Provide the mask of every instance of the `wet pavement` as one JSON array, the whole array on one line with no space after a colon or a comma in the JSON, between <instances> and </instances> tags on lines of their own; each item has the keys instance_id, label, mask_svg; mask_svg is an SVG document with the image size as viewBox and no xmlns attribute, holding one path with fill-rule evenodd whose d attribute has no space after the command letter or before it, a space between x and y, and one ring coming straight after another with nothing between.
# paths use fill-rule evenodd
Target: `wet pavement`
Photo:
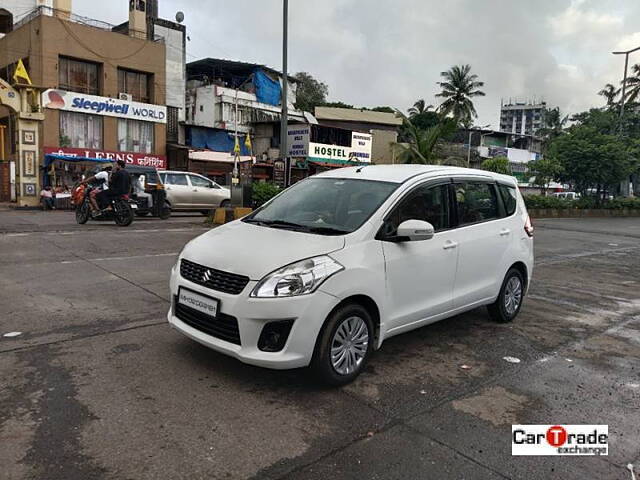
<instances>
[{"instance_id":1,"label":"wet pavement","mask_svg":"<svg viewBox=\"0 0 640 480\"><path fill-rule=\"evenodd\" d=\"M271 371L245 365L209 350L172 331L164 320L168 304L168 272L183 244L205 230L202 216L183 215L164 222L151 218L139 219L126 230L107 223L77 227L70 212L28 212L0 211L0 479L236 479L253 478L490 479L494 478L631 479L627 463L640 470L640 219L557 219L536 221L536 268L530 294L517 321L508 325L492 323L482 308L388 340L371 360L365 373L354 383L339 390L317 386L306 370ZM511 457L511 424L608 424L611 453L605 457ZM505 362L504 357L518 357L520 363ZM22 332L16 337L2 337L8 332Z\"/></svg>"}]
</instances>

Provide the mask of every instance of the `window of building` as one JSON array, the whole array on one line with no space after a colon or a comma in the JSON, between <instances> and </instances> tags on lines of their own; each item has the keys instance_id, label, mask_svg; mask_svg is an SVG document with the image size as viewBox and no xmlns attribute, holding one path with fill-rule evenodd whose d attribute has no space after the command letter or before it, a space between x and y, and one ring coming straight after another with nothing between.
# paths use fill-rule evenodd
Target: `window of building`
<instances>
[{"instance_id":1,"label":"window of building","mask_svg":"<svg viewBox=\"0 0 640 480\"><path fill-rule=\"evenodd\" d=\"M167 107L167 142L179 142L179 108L175 107Z\"/></svg>"},{"instance_id":2,"label":"window of building","mask_svg":"<svg viewBox=\"0 0 640 480\"><path fill-rule=\"evenodd\" d=\"M76 60L64 57L59 57L59 89L95 95L100 94L99 81L99 65L95 63L91 62Z\"/></svg>"},{"instance_id":3,"label":"window of building","mask_svg":"<svg viewBox=\"0 0 640 480\"><path fill-rule=\"evenodd\" d=\"M118 92L132 95L134 101L145 103L151 103L151 83L152 75L147 73L132 71L118 68Z\"/></svg>"},{"instance_id":4,"label":"window of building","mask_svg":"<svg viewBox=\"0 0 640 480\"><path fill-rule=\"evenodd\" d=\"M497 196L494 185L485 183L467 182L469 183L455 184L455 190L457 203L458 221L461 226L490 220L498 218L498 211Z\"/></svg>"},{"instance_id":5,"label":"window of building","mask_svg":"<svg viewBox=\"0 0 640 480\"><path fill-rule=\"evenodd\" d=\"M145 153L152 153L154 148L154 123L134 120L118 119L118 139L119 149L123 151Z\"/></svg>"},{"instance_id":6,"label":"window of building","mask_svg":"<svg viewBox=\"0 0 640 480\"><path fill-rule=\"evenodd\" d=\"M60 116L59 141L60 147L99 149L103 149L103 118L100 116L80 113L61 111Z\"/></svg>"}]
</instances>

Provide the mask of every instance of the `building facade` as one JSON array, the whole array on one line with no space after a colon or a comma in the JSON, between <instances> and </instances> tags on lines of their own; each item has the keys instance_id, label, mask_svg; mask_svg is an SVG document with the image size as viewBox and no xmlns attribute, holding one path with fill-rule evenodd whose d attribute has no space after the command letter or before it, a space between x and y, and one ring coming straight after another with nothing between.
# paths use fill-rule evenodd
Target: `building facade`
<instances>
[{"instance_id":1,"label":"building facade","mask_svg":"<svg viewBox=\"0 0 640 480\"><path fill-rule=\"evenodd\" d=\"M398 131L402 124L402 120L393 113L382 112L360 109L329 107L316 107L315 116L320 125L324 126L344 129L372 136L369 162L377 164L390 164L395 163L395 153L393 147L398 138Z\"/></svg>"},{"instance_id":2,"label":"building facade","mask_svg":"<svg viewBox=\"0 0 640 480\"><path fill-rule=\"evenodd\" d=\"M52 10L47 7L40 7L16 24L0 41L0 77L12 84L16 63L22 58L34 87L42 96L42 111L44 118L39 128L40 149L37 153L36 164L42 168L45 154L53 153L71 156L121 158L129 162L166 167L166 133L167 119L166 96L166 48L161 39L154 41L112 31L112 26L97 21L91 24L81 17L76 18L70 10ZM16 153L17 138L11 113L0 108L0 123L6 127L8 149L5 160L19 162ZM131 2L132 8L136 9L139 2Z\"/></svg>"},{"instance_id":3,"label":"building facade","mask_svg":"<svg viewBox=\"0 0 640 480\"><path fill-rule=\"evenodd\" d=\"M527 135L535 135L545 124L545 117L547 110L547 106L545 102L536 103L534 102L509 102L507 103L502 102L500 114L500 131L516 134Z\"/></svg>"},{"instance_id":4,"label":"building facade","mask_svg":"<svg viewBox=\"0 0 640 480\"><path fill-rule=\"evenodd\" d=\"M188 151L187 158L182 162L170 162L170 168L185 169L203 174L223 184L228 184L235 162L234 145L237 131L240 150L239 160L242 165L251 164L253 178L272 178L274 160L280 157L280 132L282 73L263 65L220 59L207 58L187 64L186 119L185 126ZM297 80L289 76L288 97L288 116L290 122L306 122L303 112L295 110Z\"/></svg>"}]
</instances>

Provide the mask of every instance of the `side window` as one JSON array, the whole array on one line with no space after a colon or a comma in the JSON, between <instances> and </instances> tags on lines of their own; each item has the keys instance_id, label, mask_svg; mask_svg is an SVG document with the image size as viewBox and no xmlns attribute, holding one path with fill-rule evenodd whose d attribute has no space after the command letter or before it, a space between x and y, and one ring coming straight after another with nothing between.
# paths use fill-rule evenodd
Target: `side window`
<instances>
[{"instance_id":1,"label":"side window","mask_svg":"<svg viewBox=\"0 0 640 480\"><path fill-rule=\"evenodd\" d=\"M406 220L421 220L426 221L432 224L436 232L446 229L450 227L450 222L448 194L448 185L441 185L430 187L420 187L412 192L405 198L401 202L393 211L385 222L383 229L385 236L395 236L398 226Z\"/></svg>"},{"instance_id":2,"label":"side window","mask_svg":"<svg viewBox=\"0 0 640 480\"><path fill-rule=\"evenodd\" d=\"M496 190L493 184L477 182L467 182L454 185L457 203L458 222L460 226L496 219L499 217Z\"/></svg>"},{"instance_id":3,"label":"side window","mask_svg":"<svg viewBox=\"0 0 640 480\"><path fill-rule=\"evenodd\" d=\"M197 187L204 187L208 188L210 187L212 182L210 180L194 175L190 175L190 178L192 186Z\"/></svg>"},{"instance_id":4,"label":"side window","mask_svg":"<svg viewBox=\"0 0 640 480\"><path fill-rule=\"evenodd\" d=\"M186 175L182 174L167 174L166 177L166 183L171 185L175 185L188 186Z\"/></svg>"},{"instance_id":5,"label":"side window","mask_svg":"<svg viewBox=\"0 0 640 480\"><path fill-rule=\"evenodd\" d=\"M517 196L515 188L503 185L499 185L498 189L499 189L505 208L507 216L511 216L515 213L517 205Z\"/></svg>"}]
</instances>

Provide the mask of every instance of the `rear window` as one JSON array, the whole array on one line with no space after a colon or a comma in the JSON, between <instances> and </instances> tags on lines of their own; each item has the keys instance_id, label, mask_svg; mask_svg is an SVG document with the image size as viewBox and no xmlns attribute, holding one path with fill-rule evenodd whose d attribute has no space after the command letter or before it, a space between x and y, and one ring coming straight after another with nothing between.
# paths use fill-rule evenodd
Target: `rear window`
<instances>
[{"instance_id":1,"label":"rear window","mask_svg":"<svg viewBox=\"0 0 640 480\"><path fill-rule=\"evenodd\" d=\"M467 182L455 184L455 189L457 204L459 226L497 219L499 217L498 212L497 194L493 184L478 182Z\"/></svg>"},{"instance_id":2,"label":"rear window","mask_svg":"<svg viewBox=\"0 0 640 480\"><path fill-rule=\"evenodd\" d=\"M517 205L517 196L515 188L504 185L499 185L499 190L505 207L506 215L509 216L513 215L515 213Z\"/></svg>"}]
</instances>

